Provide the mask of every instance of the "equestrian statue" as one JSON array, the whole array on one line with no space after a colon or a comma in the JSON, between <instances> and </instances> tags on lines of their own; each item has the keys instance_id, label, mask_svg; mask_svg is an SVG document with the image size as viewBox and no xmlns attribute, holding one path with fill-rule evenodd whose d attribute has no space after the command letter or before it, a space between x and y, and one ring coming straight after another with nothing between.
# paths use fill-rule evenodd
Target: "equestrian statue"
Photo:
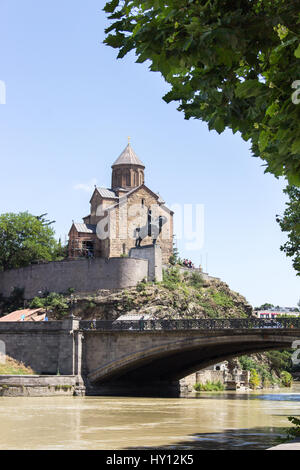
<instances>
[{"instance_id":1,"label":"equestrian statue","mask_svg":"<svg viewBox=\"0 0 300 470\"><path fill-rule=\"evenodd\" d=\"M153 245L157 245L156 244L158 237L162 230L162 226L167 222L167 218L161 215L152 221L152 213L150 209L148 211L147 222L145 226L135 228L135 235L136 241L135 246L140 248L142 240L148 236L152 238Z\"/></svg>"}]
</instances>

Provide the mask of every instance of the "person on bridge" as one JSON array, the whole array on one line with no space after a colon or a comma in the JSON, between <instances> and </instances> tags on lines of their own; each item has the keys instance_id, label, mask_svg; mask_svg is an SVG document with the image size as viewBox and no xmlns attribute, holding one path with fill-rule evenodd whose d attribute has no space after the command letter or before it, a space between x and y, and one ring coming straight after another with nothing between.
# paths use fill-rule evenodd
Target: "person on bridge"
<instances>
[{"instance_id":1,"label":"person on bridge","mask_svg":"<svg viewBox=\"0 0 300 470\"><path fill-rule=\"evenodd\" d=\"M143 315L140 319L139 324L140 330L144 330L144 317Z\"/></svg>"}]
</instances>

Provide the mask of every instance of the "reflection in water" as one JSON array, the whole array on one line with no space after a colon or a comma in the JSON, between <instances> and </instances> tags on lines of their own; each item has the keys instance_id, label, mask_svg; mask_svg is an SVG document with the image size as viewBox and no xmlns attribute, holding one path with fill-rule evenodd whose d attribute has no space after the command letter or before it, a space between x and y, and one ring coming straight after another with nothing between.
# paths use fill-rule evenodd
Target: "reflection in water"
<instances>
[{"instance_id":1,"label":"reflection in water","mask_svg":"<svg viewBox=\"0 0 300 470\"><path fill-rule=\"evenodd\" d=\"M286 436L285 435L283 428L270 428L234 429L226 429L219 433L208 433L196 434L190 437L190 439L185 442L179 442L172 445L162 446L161 449L168 449L172 450L176 449L182 450L186 449L191 450L261 450L271 447L277 443L276 441ZM147 447L147 449L154 449L151 447ZM132 448L135 449L142 449L140 448Z\"/></svg>"},{"instance_id":2,"label":"reflection in water","mask_svg":"<svg viewBox=\"0 0 300 470\"><path fill-rule=\"evenodd\" d=\"M294 401L299 402L300 400L300 394L296 393L293 394L289 393L285 393L283 394L269 394L259 395L257 398L264 400L279 401Z\"/></svg>"},{"instance_id":3,"label":"reflection in water","mask_svg":"<svg viewBox=\"0 0 300 470\"><path fill-rule=\"evenodd\" d=\"M199 398L163 399L157 398L85 397L16 398L0 397L0 449L127 449L132 448L181 449L254 449L267 448L276 444L276 438L282 434L282 428L288 426L287 416L299 414L300 386L283 393L261 393L201 393Z\"/></svg>"}]
</instances>

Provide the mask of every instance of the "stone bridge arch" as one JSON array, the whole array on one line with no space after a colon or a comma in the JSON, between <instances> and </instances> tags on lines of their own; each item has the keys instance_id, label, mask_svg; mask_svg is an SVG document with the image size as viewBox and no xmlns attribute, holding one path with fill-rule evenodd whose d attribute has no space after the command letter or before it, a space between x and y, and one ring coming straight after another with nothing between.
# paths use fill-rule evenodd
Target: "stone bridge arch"
<instances>
[{"instance_id":1,"label":"stone bridge arch","mask_svg":"<svg viewBox=\"0 0 300 470\"><path fill-rule=\"evenodd\" d=\"M86 360L86 375L89 383L102 386L111 383L125 383L145 386L161 382L174 382L198 370L220 361L241 355L276 349L290 348L293 342L300 338L300 331L271 329L269 330L230 330L201 332L197 331L123 332L89 332L86 336L85 342ZM91 361L91 350L95 351Z\"/></svg>"}]
</instances>

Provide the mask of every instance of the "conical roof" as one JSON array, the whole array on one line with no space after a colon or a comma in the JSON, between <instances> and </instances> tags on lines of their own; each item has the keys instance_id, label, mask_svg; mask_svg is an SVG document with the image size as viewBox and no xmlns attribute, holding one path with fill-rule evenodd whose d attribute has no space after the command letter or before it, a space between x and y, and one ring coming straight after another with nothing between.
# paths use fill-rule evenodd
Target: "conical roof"
<instances>
[{"instance_id":1,"label":"conical roof","mask_svg":"<svg viewBox=\"0 0 300 470\"><path fill-rule=\"evenodd\" d=\"M143 164L134 151L131 146L129 142L128 144L116 161L113 163L112 167L119 165L128 165L128 164L141 166L145 168L144 164Z\"/></svg>"}]
</instances>

